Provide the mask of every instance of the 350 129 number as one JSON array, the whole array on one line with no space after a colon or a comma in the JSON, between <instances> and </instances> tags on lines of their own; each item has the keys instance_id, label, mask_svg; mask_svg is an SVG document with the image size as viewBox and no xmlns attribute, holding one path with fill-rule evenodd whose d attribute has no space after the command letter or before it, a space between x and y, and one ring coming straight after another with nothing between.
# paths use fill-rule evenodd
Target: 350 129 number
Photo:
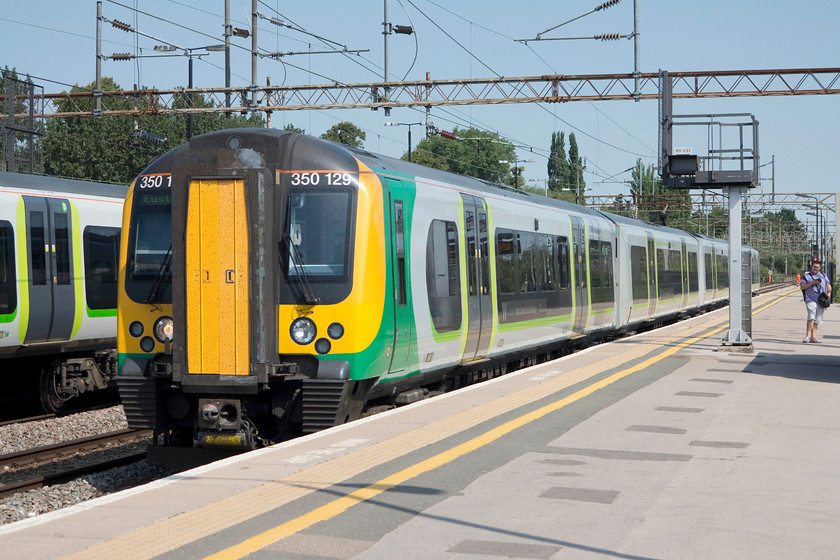
<instances>
[{"instance_id":1,"label":"350 129 number","mask_svg":"<svg viewBox=\"0 0 840 560\"><path fill-rule=\"evenodd\" d=\"M291 174L290 182L292 186L347 186L351 184L353 176L349 173L333 172L295 172Z\"/></svg>"},{"instance_id":2,"label":"350 129 number","mask_svg":"<svg viewBox=\"0 0 840 560\"><path fill-rule=\"evenodd\" d=\"M137 182L140 189L171 188L171 184L172 178L171 174L154 174L152 175L143 175L138 177Z\"/></svg>"}]
</instances>

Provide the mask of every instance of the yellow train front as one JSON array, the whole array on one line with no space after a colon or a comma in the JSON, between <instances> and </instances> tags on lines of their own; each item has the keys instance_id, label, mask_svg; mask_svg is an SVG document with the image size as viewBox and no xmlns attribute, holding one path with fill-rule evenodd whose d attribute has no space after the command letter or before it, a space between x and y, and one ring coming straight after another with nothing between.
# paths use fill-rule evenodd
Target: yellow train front
<instances>
[{"instance_id":1,"label":"yellow train front","mask_svg":"<svg viewBox=\"0 0 840 560\"><path fill-rule=\"evenodd\" d=\"M124 214L119 301L119 386L130 427L155 429L167 445L246 448L358 418L367 391L377 380L370 372L389 357L383 351L365 351L381 333L386 287L382 190L377 178L344 148L314 138L272 130L238 129L199 136L155 161L137 177L128 196Z\"/></svg>"}]
</instances>

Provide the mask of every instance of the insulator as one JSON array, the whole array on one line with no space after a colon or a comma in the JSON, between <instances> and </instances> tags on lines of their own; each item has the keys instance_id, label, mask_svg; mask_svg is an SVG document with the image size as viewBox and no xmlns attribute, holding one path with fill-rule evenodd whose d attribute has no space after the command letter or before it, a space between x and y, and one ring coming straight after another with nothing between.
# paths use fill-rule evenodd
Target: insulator
<instances>
[{"instance_id":1,"label":"insulator","mask_svg":"<svg viewBox=\"0 0 840 560\"><path fill-rule=\"evenodd\" d=\"M621 0L608 0L597 7L593 10L596 11L606 9L618 4Z\"/></svg>"},{"instance_id":2,"label":"insulator","mask_svg":"<svg viewBox=\"0 0 840 560\"><path fill-rule=\"evenodd\" d=\"M393 32L397 34L404 34L409 35L415 32L411 26L397 25L393 25Z\"/></svg>"},{"instance_id":3,"label":"insulator","mask_svg":"<svg viewBox=\"0 0 840 560\"><path fill-rule=\"evenodd\" d=\"M457 136L451 132L445 131L439 131L438 134L443 137L449 139L457 140Z\"/></svg>"},{"instance_id":4,"label":"insulator","mask_svg":"<svg viewBox=\"0 0 840 560\"><path fill-rule=\"evenodd\" d=\"M130 53L113 53L110 58L113 60L117 61L122 60L130 60L132 57Z\"/></svg>"},{"instance_id":5,"label":"insulator","mask_svg":"<svg viewBox=\"0 0 840 560\"><path fill-rule=\"evenodd\" d=\"M239 28L233 28L233 35L238 37L247 38L250 36L250 32L248 30Z\"/></svg>"},{"instance_id":6,"label":"insulator","mask_svg":"<svg viewBox=\"0 0 840 560\"><path fill-rule=\"evenodd\" d=\"M598 35L594 36L594 39L602 40L603 41L618 40L622 37L620 33L605 33Z\"/></svg>"},{"instance_id":7,"label":"insulator","mask_svg":"<svg viewBox=\"0 0 840 560\"><path fill-rule=\"evenodd\" d=\"M114 21L111 21L112 26L116 28L127 32L131 32L134 31L132 27L128 24L121 22L117 20L112 20Z\"/></svg>"}]
</instances>

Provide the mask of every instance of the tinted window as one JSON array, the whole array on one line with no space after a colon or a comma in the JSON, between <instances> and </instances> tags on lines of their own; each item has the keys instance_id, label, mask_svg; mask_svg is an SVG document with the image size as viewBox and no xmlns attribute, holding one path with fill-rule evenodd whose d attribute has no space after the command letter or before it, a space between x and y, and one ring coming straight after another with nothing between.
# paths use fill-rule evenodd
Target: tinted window
<instances>
[{"instance_id":1,"label":"tinted window","mask_svg":"<svg viewBox=\"0 0 840 560\"><path fill-rule=\"evenodd\" d=\"M499 229L496 235L497 279L500 294L511 294L516 292L516 276L514 258L514 234L512 231Z\"/></svg>"},{"instance_id":2,"label":"tinted window","mask_svg":"<svg viewBox=\"0 0 840 560\"><path fill-rule=\"evenodd\" d=\"M55 213L53 215L55 222L55 242L56 284L61 285L69 285L71 282L71 260L69 232L69 221L67 213Z\"/></svg>"},{"instance_id":3,"label":"tinted window","mask_svg":"<svg viewBox=\"0 0 840 560\"><path fill-rule=\"evenodd\" d=\"M30 212L29 229L32 283L34 285L46 285L46 246L44 216L43 212Z\"/></svg>"},{"instance_id":4,"label":"tinted window","mask_svg":"<svg viewBox=\"0 0 840 560\"><path fill-rule=\"evenodd\" d=\"M558 251L557 255L558 273L558 284L560 289L568 289L571 282L571 274L570 257L569 242L567 237L557 237L557 245Z\"/></svg>"},{"instance_id":5,"label":"tinted window","mask_svg":"<svg viewBox=\"0 0 840 560\"><path fill-rule=\"evenodd\" d=\"M435 330L439 332L458 330L461 324L461 298L458 235L456 223L451 221L433 220L430 226L427 242L426 260L427 290L431 316Z\"/></svg>"},{"instance_id":6,"label":"tinted window","mask_svg":"<svg viewBox=\"0 0 840 560\"><path fill-rule=\"evenodd\" d=\"M115 309L117 304L117 283L118 257L120 241L120 228L90 226L85 228L83 236L85 260L85 285L87 304L90 309Z\"/></svg>"},{"instance_id":7,"label":"tinted window","mask_svg":"<svg viewBox=\"0 0 840 560\"><path fill-rule=\"evenodd\" d=\"M648 299L648 271L646 259L646 248L639 246L631 246L630 254L631 258L631 276L633 299L635 301Z\"/></svg>"},{"instance_id":8,"label":"tinted window","mask_svg":"<svg viewBox=\"0 0 840 560\"><path fill-rule=\"evenodd\" d=\"M688 270L689 292L696 292L699 290L698 267L698 254L695 252L688 252Z\"/></svg>"},{"instance_id":9,"label":"tinted window","mask_svg":"<svg viewBox=\"0 0 840 560\"><path fill-rule=\"evenodd\" d=\"M16 283L14 247L13 231L10 223L6 221L0 221L0 314L11 314L16 308Z\"/></svg>"}]
</instances>

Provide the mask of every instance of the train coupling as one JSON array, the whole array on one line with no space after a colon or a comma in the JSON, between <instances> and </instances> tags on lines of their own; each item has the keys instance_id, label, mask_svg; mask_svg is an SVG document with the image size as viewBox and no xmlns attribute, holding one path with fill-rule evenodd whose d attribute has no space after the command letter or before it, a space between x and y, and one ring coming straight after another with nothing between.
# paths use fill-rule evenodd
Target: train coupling
<instances>
[{"instance_id":1,"label":"train coupling","mask_svg":"<svg viewBox=\"0 0 840 560\"><path fill-rule=\"evenodd\" d=\"M257 443L255 435L247 422L243 420L240 401L235 399L199 399L199 408L198 428L195 440L196 447L209 447L235 449L254 449Z\"/></svg>"}]
</instances>

